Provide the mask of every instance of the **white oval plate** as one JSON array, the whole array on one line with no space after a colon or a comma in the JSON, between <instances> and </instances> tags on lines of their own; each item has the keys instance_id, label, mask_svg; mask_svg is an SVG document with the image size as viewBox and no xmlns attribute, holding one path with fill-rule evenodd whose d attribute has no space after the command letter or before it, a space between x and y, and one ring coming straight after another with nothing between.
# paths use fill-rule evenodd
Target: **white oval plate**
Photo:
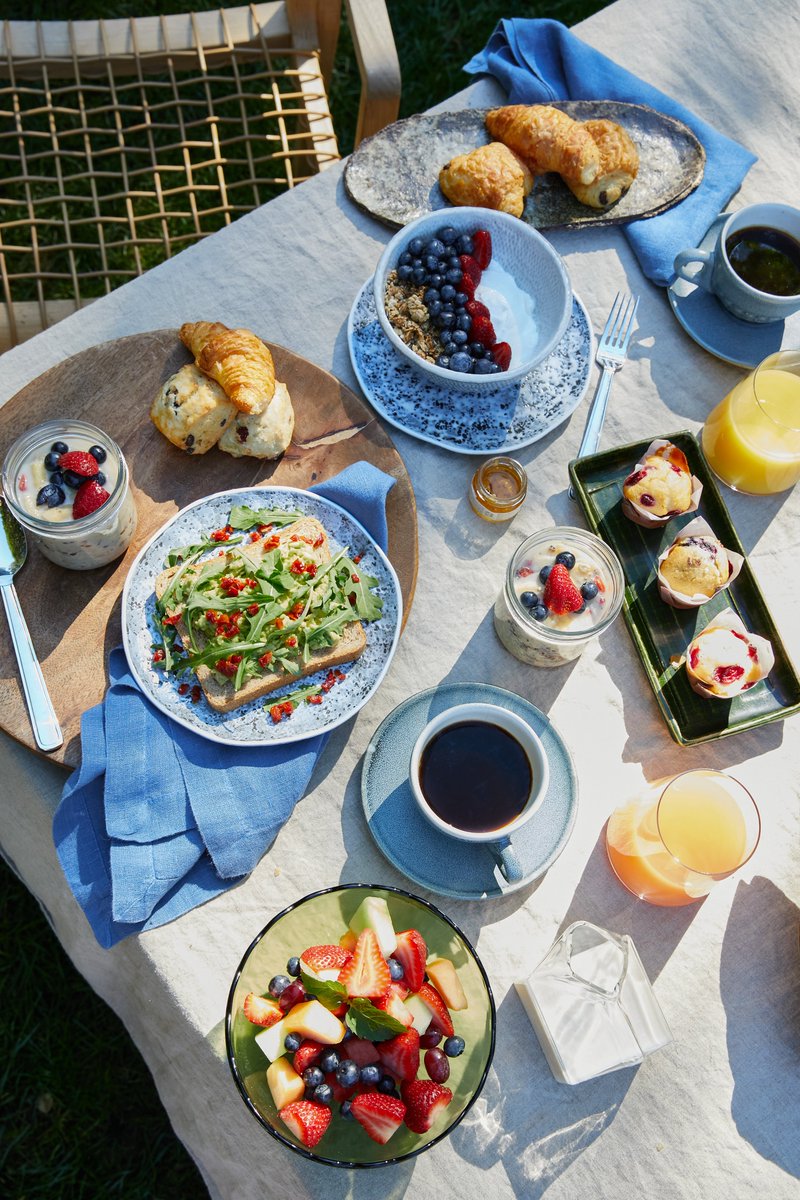
<instances>
[{"instance_id":1,"label":"white oval plate","mask_svg":"<svg viewBox=\"0 0 800 1200\"><path fill-rule=\"evenodd\" d=\"M399 581L387 557L354 516L330 500L303 490L287 487L264 487L220 492L185 507L158 530L138 554L131 567L122 595L123 645L133 674L146 697L162 712L186 728L211 741L231 745L261 746L289 744L324 733L347 721L367 702L382 681L396 648L401 627L402 601ZM316 517L326 528L333 552L347 546L352 554L361 554L364 571L380 580L375 592L384 600L381 619L365 624L367 646L360 658L342 667L347 677L328 693L321 705L301 704L289 718L274 725L269 715L269 707L299 684L291 681L286 687L225 714L215 711L202 697L197 704L177 692L180 679L157 669L152 662L153 642L158 641L155 608L154 579L164 568L167 554L173 548L202 541L212 530L225 526L233 504L247 504L254 508L272 507ZM308 676L300 684L313 683L315 676Z\"/></svg>"}]
</instances>

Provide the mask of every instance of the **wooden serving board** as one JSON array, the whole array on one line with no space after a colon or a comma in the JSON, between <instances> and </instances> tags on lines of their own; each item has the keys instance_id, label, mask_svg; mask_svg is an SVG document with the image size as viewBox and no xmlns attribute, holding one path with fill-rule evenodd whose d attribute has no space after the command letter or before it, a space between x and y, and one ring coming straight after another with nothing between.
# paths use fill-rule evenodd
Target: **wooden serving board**
<instances>
[{"instance_id":1,"label":"wooden serving board","mask_svg":"<svg viewBox=\"0 0 800 1200\"><path fill-rule=\"evenodd\" d=\"M149 420L149 407L164 380L192 358L174 330L160 330L127 337L86 349L35 379L0 409L0 457L23 431L46 421L66 417L86 420L100 427L119 444L128 463L138 515L136 538L123 557L108 566L85 572L60 569L29 545L28 561L16 579L20 599L64 735L64 744L49 757L72 768L80 762L80 721L82 713L100 701L106 690L106 664L109 651L121 643L121 596L127 572L138 550L163 524L188 503L224 489L274 484L304 488L333 476L353 462L367 460L397 480L388 497L389 557L400 579L405 619L411 607L417 575L417 533L415 495L402 459L372 410L352 391L331 374L281 346L271 345L278 378L287 384L295 407L296 423L292 443L280 460L236 459L214 448L203 456L191 457L171 445ZM9 633L4 622L0 624L0 728L36 751Z\"/></svg>"}]
</instances>

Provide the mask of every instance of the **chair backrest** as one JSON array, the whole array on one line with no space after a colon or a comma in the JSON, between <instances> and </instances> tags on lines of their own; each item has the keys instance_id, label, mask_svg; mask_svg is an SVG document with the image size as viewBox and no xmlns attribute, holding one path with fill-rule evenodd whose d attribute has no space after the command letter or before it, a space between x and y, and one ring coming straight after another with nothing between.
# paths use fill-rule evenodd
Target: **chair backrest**
<instances>
[{"instance_id":1,"label":"chair backrest","mask_svg":"<svg viewBox=\"0 0 800 1200\"><path fill-rule=\"evenodd\" d=\"M100 21L4 22L0 27L0 342L0 351L45 327L339 159L326 87L332 69L341 13L340 0L291 0L202 13Z\"/></svg>"}]
</instances>

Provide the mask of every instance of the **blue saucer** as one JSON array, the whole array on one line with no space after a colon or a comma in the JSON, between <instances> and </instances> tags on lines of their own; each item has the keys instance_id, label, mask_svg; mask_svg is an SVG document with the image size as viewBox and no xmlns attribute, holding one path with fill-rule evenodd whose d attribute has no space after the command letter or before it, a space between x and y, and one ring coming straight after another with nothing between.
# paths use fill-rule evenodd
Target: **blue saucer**
<instances>
[{"instance_id":1,"label":"blue saucer","mask_svg":"<svg viewBox=\"0 0 800 1200\"><path fill-rule=\"evenodd\" d=\"M744 321L730 314L710 292L679 277L668 289L668 298L675 316L684 329L700 346L719 358L738 366L752 369L771 353L800 344L800 312L794 313L784 321L759 324ZM723 213L716 218L700 242L699 249L712 250L720 227L731 214Z\"/></svg>"},{"instance_id":2,"label":"blue saucer","mask_svg":"<svg viewBox=\"0 0 800 1200\"><path fill-rule=\"evenodd\" d=\"M510 692L482 683L448 684L419 693L396 707L377 729L366 752L362 773L362 801L370 832L385 857L409 879L437 894L468 900L500 897L529 885L550 867L567 844L577 815L578 799L577 779L568 749L547 716L526 700ZM461 703L486 702L508 709L526 720L539 736L549 760L550 784L544 801L530 821L512 835L512 842L525 871L523 879L511 885L504 879L487 847L453 839L435 829L420 812L407 777L413 745L424 726L438 713Z\"/></svg>"}]
</instances>

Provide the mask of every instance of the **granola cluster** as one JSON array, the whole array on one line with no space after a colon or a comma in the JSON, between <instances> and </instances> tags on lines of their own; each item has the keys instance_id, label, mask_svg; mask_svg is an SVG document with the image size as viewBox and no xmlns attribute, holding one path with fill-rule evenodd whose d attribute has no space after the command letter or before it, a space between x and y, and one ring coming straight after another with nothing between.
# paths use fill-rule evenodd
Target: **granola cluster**
<instances>
[{"instance_id":1,"label":"granola cluster","mask_svg":"<svg viewBox=\"0 0 800 1200\"><path fill-rule=\"evenodd\" d=\"M404 283L398 279L397 272L393 269L387 277L385 296L385 309L388 320L406 346L426 361L433 363L442 352L442 345L427 308L422 299L425 288Z\"/></svg>"}]
</instances>

